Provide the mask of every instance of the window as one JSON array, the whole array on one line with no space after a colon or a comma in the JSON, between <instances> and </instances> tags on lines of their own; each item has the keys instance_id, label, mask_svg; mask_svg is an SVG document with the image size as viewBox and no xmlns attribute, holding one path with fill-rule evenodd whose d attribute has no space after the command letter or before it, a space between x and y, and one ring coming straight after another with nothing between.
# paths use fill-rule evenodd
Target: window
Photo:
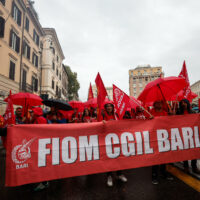
<instances>
[{"instance_id":1,"label":"window","mask_svg":"<svg viewBox=\"0 0 200 200\"><path fill-rule=\"evenodd\" d=\"M52 62L52 69L55 70L55 64L56 63Z\"/></svg>"},{"instance_id":2,"label":"window","mask_svg":"<svg viewBox=\"0 0 200 200\"><path fill-rule=\"evenodd\" d=\"M29 33L29 20L26 16L25 24L25 28Z\"/></svg>"},{"instance_id":3,"label":"window","mask_svg":"<svg viewBox=\"0 0 200 200\"><path fill-rule=\"evenodd\" d=\"M9 73L9 77L11 80L15 80L15 63L11 61L10 62L10 68Z\"/></svg>"},{"instance_id":4,"label":"window","mask_svg":"<svg viewBox=\"0 0 200 200\"><path fill-rule=\"evenodd\" d=\"M38 79L33 76L32 77L32 90L35 92L39 91L38 90Z\"/></svg>"},{"instance_id":5,"label":"window","mask_svg":"<svg viewBox=\"0 0 200 200\"><path fill-rule=\"evenodd\" d=\"M133 83L136 83L136 78L133 78Z\"/></svg>"},{"instance_id":6,"label":"window","mask_svg":"<svg viewBox=\"0 0 200 200\"><path fill-rule=\"evenodd\" d=\"M3 38L4 36L5 23L5 19L4 18L0 16L0 38Z\"/></svg>"},{"instance_id":7,"label":"window","mask_svg":"<svg viewBox=\"0 0 200 200\"><path fill-rule=\"evenodd\" d=\"M33 51L32 58L32 62L35 67L38 67L38 57Z\"/></svg>"},{"instance_id":8,"label":"window","mask_svg":"<svg viewBox=\"0 0 200 200\"><path fill-rule=\"evenodd\" d=\"M143 89L144 88L140 88L140 93Z\"/></svg>"},{"instance_id":9,"label":"window","mask_svg":"<svg viewBox=\"0 0 200 200\"><path fill-rule=\"evenodd\" d=\"M57 62L59 62L59 57L57 55Z\"/></svg>"},{"instance_id":10,"label":"window","mask_svg":"<svg viewBox=\"0 0 200 200\"><path fill-rule=\"evenodd\" d=\"M59 75L59 79L61 80L61 72Z\"/></svg>"},{"instance_id":11,"label":"window","mask_svg":"<svg viewBox=\"0 0 200 200\"><path fill-rule=\"evenodd\" d=\"M20 47L20 39L12 29L11 28L10 35L10 42L9 43L10 47L11 47L18 53L19 53Z\"/></svg>"},{"instance_id":12,"label":"window","mask_svg":"<svg viewBox=\"0 0 200 200\"><path fill-rule=\"evenodd\" d=\"M15 3L13 1L12 6L12 16L15 21L16 21L19 26L21 26L21 12Z\"/></svg>"},{"instance_id":13,"label":"window","mask_svg":"<svg viewBox=\"0 0 200 200\"><path fill-rule=\"evenodd\" d=\"M22 90L26 91L26 84L27 72L24 68L22 74Z\"/></svg>"},{"instance_id":14,"label":"window","mask_svg":"<svg viewBox=\"0 0 200 200\"><path fill-rule=\"evenodd\" d=\"M33 30L33 39L35 43L39 46L39 37L35 30Z\"/></svg>"},{"instance_id":15,"label":"window","mask_svg":"<svg viewBox=\"0 0 200 200\"><path fill-rule=\"evenodd\" d=\"M54 80L52 78L52 89L54 89Z\"/></svg>"},{"instance_id":16,"label":"window","mask_svg":"<svg viewBox=\"0 0 200 200\"><path fill-rule=\"evenodd\" d=\"M27 41L24 41L23 48L23 54L26 58L30 60L30 46L25 42Z\"/></svg>"},{"instance_id":17,"label":"window","mask_svg":"<svg viewBox=\"0 0 200 200\"><path fill-rule=\"evenodd\" d=\"M134 96L136 96L136 93L134 93Z\"/></svg>"},{"instance_id":18,"label":"window","mask_svg":"<svg viewBox=\"0 0 200 200\"><path fill-rule=\"evenodd\" d=\"M58 85L56 85L56 94L58 97Z\"/></svg>"},{"instance_id":19,"label":"window","mask_svg":"<svg viewBox=\"0 0 200 200\"><path fill-rule=\"evenodd\" d=\"M134 89L136 86L136 84L133 84Z\"/></svg>"},{"instance_id":20,"label":"window","mask_svg":"<svg viewBox=\"0 0 200 200\"><path fill-rule=\"evenodd\" d=\"M148 77L145 77L145 81L148 82Z\"/></svg>"},{"instance_id":21,"label":"window","mask_svg":"<svg viewBox=\"0 0 200 200\"><path fill-rule=\"evenodd\" d=\"M56 74L58 77L58 67L56 70Z\"/></svg>"},{"instance_id":22,"label":"window","mask_svg":"<svg viewBox=\"0 0 200 200\"><path fill-rule=\"evenodd\" d=\"M51 46L52 52L55 56L55 49L52 47Z\"/></svg>"},{"instance_id":23,"label":"window","mask_svg":"<svg viewBox=\"0 0 200 200\"><path fill-rule=\"evenodd\" d=\"M0 0L0 1L5 7L5 0Z\"/></svg>"},{"instance_id":24,"label":"window","mask_svg":"<svg viewBox=\"0 0 200 200\"><path fill-rule=\"evenodd\" d=\"M142 82L141 84L140 82L139 87L143 87Z\"/></svg>"},{"instance_id":25,"label":"window","mask_svg":"<svg viewBox=\"0 0 200 200\"><path fill-rule=\"evenodd\" d=\"M136 92L136 88L134 88L134 92Z\"/></svg>"}]
</instances>

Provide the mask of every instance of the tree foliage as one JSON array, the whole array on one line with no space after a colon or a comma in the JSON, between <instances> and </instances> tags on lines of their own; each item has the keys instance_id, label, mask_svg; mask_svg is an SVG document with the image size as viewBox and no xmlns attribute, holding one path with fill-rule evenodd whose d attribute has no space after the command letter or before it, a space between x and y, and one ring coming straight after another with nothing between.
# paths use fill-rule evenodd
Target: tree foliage
<instances>
[{"instance_id":1,"label":"tree foliage","mask_svg":"<svg viewBox=\"0 0 200 200\"><path fill-rule=\"evenodd\" d=\"M77 79L77 74L76 72L72 72L70 67L69 66L65 66L68 77L68 88L69 100L79 99L78 98L78 90L80 89L80 85Z\"/></svg>"}]
</instances>

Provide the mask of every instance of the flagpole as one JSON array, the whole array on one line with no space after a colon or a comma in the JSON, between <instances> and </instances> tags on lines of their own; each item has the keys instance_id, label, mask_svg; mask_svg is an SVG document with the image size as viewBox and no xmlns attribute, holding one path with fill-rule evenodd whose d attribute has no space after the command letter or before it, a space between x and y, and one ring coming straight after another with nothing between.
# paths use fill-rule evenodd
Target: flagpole
<instances>
[{"instance_id":1,"label":"flagpole","mask_svg":"<svg viewBox=\"0 0 200 200\"><path fill-rule=\"evenodd\" d=\"M141 105L131 97L129 95L129 98L133 101L139 106L142 108L143 108L143 109L146 113L150 115L150 117L155 117Z\"/></svg>"}]
</instances>

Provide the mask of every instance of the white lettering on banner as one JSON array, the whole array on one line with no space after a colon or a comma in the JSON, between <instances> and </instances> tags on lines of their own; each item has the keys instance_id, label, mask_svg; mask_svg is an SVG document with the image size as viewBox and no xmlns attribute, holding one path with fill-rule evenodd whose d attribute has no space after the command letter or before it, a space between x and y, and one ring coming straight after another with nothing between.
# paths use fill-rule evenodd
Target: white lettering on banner
<instances>
[{"instance_id":1,"label":"white lettering on banner","mask_svg":"<svg viewBox=\"0 0 200 200\"><path fill-rule=\"evenodd\" d=\"M128 141L130 142L134 142L134 138L132 134L128 132L126 132L122 134L121 137L121 138L122 154L127 157L132 156L130 155L135 155L135 144L133 143L128 143Z\"/></svg>"},{"instance_id":2,"label":"white lettering on banner","mask_svg":"<svg viewBox=\"0 0 200 200\"><path fill-rule=\"evenodd\" d=\"M159 152L165 152L170 151L170 143L168 137L169 139L168 131L164 129L160 129L162 130L157 130L157 134L158 146Z\"/></svg>"},{"instance_id":3,"label":"white lettering on banner","mask_svg":"<svg viewBox=\"0 0 200 200\"><path fill-rule=\"evenodd\" d=\"M128 157L147 154L153 154L154 150L151 146L153 142L157 141L158 152L161 153L172 151L183 150L195 148L200 148L199 126L195 126L194 129L190 127L176 128L172 128L168 130L164 129L160 129L156 130L156 137L153 141L150 138L151 134L153 134L148 131L130 133L132 132L124 132L120 134L114 133L108 133L104 139L105 143L100 146L99 141L99 137L105 137L98 135L94 135L74 137L69 136L62 139L60 138L44 138L38 140L38 167L44 167L49 164L53 165L57 165L61 164L61 161L66 164L70 164L74 163L79 160L81 162L85 162L89 161L100 160L100 149L105 148L105 151L108 158L114 159L120 156ZM27 165L20 165L25 163L23 163L19 163L16 167L17 169L29 166ZM16 155L16 149L19 145L13 149L13 155ZM30 147L26 153L30 154ZM23 142L30 145L30 140L29 142ZM47 159L50 163L47 163Z\"/></svg>"},{"instance_id":4,"label":"white lettering on banner","mask_svg":"<svg viewBox=\"0 0 200 200\"><path fill-rule=\"evenodd\" d=\"M200 142L199 135L199 131L198 126L195 126L194 129L195 141L195 145L198 149L200 146Z\"/></svg>"},{"instance_id":5,"label":"white lettering on banner","mask_svg":"<svg viewBox=\"0 0 200 200\"><path fill-rule=\"evenodd\" d=\"M47 144L51 144L51 139L49 138L45 139L39 139L38 146L38 167L42 167L46 166L46 155L50 154L50 149L47 149L46 146Z\"/></svg>"},{"instance_id":6,"label":"white lettering on banner","mask_svg":"<svg viewBox=\"0 0 200 200\"><path fill-rule=\"evenodd\" d=\"M142 155L143 154L143 150L142 137L141 132L135 132L136 141L137 149L137 155Z\"/></svg>"},{"instance_id":7,"label":"white lettering on banner","mask_svg":"<svg viewBox=\"0 0 200 200\"><path fill-rule=\"evenodd\" d=\"M120 147L114 147L114 149L112 145L119 144L120 144L119 140L118 135L114 133L111 133L107 135L105 139L106 149L107 156L110 158L117 158L120 154Z\"/></svg>"},{"instance_id":8,"label":"white lettering on banner","mask_svg":"<svg viewBox=\"0 0 200 200\"><path fill-rule=\"evenodd\" d=\"M145 154L150 154L154 153L153 148L150 147L150 144L149 131L143 131L144 140L144 144Z\"/></svg>"},{"instance_id":9,"label":"white lettering on banner","mask_svg":"<svg viewBox=\"0 0 200 200\"><path fill-rule=\"evenodd\" d=\"M73 137L65 137L62 141L62 158L63 162L68 164L73 163L77 160L78 155L77 150L77 142L75 138Z\"/></svg>"},{"instance_id":10,"label":"white lettering on banner","mask_svg":"<svg viewBox=\"0 0 200 200\"><path fill-rule=\"evenodd\" d=\"M182 127L182 132L184 140L184 149L189 149L189 147L190 145L190 148L194 148L193 132L192 128L188 127L184 127L183 129Z\"/></svg>"},{"instance_id":11,"label":"white lettering on banner","mask_svg":"<svg viewBox=\"0 0 200 200\"><path fill-rule=\"evenodd\" d=\"M52 165L58 165L60 162L59 157L60 159L60 151L59 147L60 139L58 138L53 138L52 141Z\"/></svg>"},{"instance_id":12,"label":"white lettering on banner","mask_svg":"<svg viewBox=\"0 0 200 200\"><path fill-rule=\"evenodd\" d=\"M99 148L98 139L98 135L91 135L93 136L89 136L90 140L89 144L88 141L88 137L86 136L80 136L79 139L79 147L80 157L80 161L82 161L82 162L87 160L90 161L92 160L92 156L94 161L95 160L99 160ZM86 160L86 156L87 154L87 158Z\"/></svg>"},{"instance_id":13,"label":"white lettering on banner","mask_svg":"<svg viewBox=\"0 0 200 200\"><path fill-rule=\"evenodd\" d=\"M182 140L180 136L179 129L177 128L172 128L171 131L171 150L175 151L179 149L179 150L183 150L183 145Z\"/></svg>"}]
</instances>

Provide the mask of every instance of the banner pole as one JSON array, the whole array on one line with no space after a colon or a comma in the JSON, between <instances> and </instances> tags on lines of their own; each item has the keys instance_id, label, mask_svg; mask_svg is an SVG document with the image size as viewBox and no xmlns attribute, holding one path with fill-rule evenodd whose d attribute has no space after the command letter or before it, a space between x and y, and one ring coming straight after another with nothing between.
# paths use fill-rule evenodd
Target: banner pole
<instances>
[{"instance_id":1,"label":"banner pole","mask_svg":"<svg viewBox=\"0 0 200 200\"><path fill-rule=\"evenodd\" d=\"M146 113L150 115L150 117L155 117L141 105L136 101L133 99L131 99L133 98L129 96L129 98L139 106L142 108L143 108L143 109Z\"/></svg>"}]
</instances>

